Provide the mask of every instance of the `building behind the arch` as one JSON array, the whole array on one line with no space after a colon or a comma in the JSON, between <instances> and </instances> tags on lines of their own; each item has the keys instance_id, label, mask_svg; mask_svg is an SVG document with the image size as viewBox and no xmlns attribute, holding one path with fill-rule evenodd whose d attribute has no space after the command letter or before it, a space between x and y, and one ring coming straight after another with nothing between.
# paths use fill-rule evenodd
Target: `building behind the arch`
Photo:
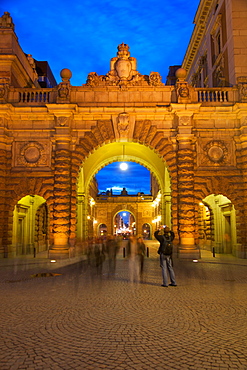
<instances>
[{"instance_id":1,"label":"building behind the arch","mask_svg":"<svg viewBox=\"0 0 247 370\"><path fill-rule=\"evenodd\" d=\"M157 71L143 76L136 69L136 60L130 53L128 45L120 43L116 56L110 60L110 71L103 77L91 71L85 84L79 87L70 85L71 72L66 69L61 71L61 82L57 85L48 66L35 61L30 54L24 54L18 42L11 17L7 12L0 19L0 140L0 218L0 257L15 257L18 252L18 236L27 235L27 216L35 220L38 231L24 238L27 244L50 248L50 256L65 257L88 236L90 226L88 216L92 178L98 170L114 160L120 160L124 143L127 159L146 165L158 180L161 197L157 222L170 224L175 232L181 257L193 255L200 246L245 258L247 245L247 203L246 199L247 179L247 137L246 133L247 113L247 3L236 0L201 0L195 19L195 28L183 62L183 68L177 69L175 85L165 85ZM31 206L34 196L40 203L35 215L31 214Z\"/></svg>"}]
</instances>

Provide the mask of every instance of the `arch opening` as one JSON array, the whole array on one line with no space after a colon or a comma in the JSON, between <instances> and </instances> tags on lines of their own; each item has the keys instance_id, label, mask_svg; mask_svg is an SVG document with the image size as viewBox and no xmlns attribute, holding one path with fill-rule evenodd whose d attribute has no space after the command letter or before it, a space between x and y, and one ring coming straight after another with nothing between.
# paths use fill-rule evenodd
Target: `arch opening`
<instances>
[{"instance_id":1,"label":"arch opening","mask_svg":"<svg viewBox=\"0 0 247 370\"><path fill-rule=\"evenodd\" d=\"M236 220L236 213L235 208L230 199L221 194L211 194L202 200L202 201L199 205L199 219L198 223L199 237L199 244L202 249L213 251L214 248L215 253L224 254L231 254L235 255L237 250Z\"/></svg>"},{"instance_id":2,"label":"arch opening","mask_svg":"<svg viewBox=\"0 0 247 370\"><path fill-rule=\"evenodd\" d=\"M115 231L114 228L113 216L122 210L130 212L135 217L136 229L136 235L143 235L142 225L149 224L148 233L151 239L152 228L156 227L161 223L165 223L171 226L171 191L170 178L166 164L163 159L147 146L138 143L124 142L124 162L128 164L134 162L143 166L150 172L151 182L149 194L141 191L136 194L121 193L117 195L110 188L100 194L97 189L97 183L96 178L99 171L108 165L116 162L123 163L123 143L112 143L106 144L93 152L85 161L81 167L78 180L77 194L78 200L77 240L81 240L99 234L99 225L103 224L107 225L107 233L113 235ZM138 207L133 205L138 203ZM138 177L138 181L142 180Z\"/></svg>"},{"instance_id":3,"label":"arch opening","mask_svg":"<svg viewBox=\"0 0 247 370\"><path fill-rule=\"evenodd\" d=\"M13 257L17 256L33 254L35 257L37 253L48 251L49 243L49 215L46 201L43 197L36 195L27 195L19 200L15 206L13 214L12 244L10 254Z\"/></svg>"}]
</instances>

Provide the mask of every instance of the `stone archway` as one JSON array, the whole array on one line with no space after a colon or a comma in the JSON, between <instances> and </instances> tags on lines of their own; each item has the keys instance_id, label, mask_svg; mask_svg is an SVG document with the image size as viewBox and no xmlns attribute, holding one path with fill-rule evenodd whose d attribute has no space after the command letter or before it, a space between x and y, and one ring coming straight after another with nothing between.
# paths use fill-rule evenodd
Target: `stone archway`
<instances>
[{"instance_id":1,"label":"stone archway","mask_svg":"<svg viewBox=\"0 0 247 370\"><path fill-rule=\"evenodd\" d=\"M142 226L142 232L141 234L144 240L148 240L151 239L152 232L152 228L150 224L148 223L144 223Z\"/></svg>"},{"instance_id":2,"label":"stone archway","mask_svg":"<svg viewBox=\"0 0 247 370\"><path fill-rule=\"evenodd\" d=\"M210 228L208 228L208 232L211 228L211 248L215 248L214 249L216 253L232 254L230 253L236 254L236 246L237 242L236 233L236 213L235 208L231 201L226 197L221 194L216 195L212 194L203 199L204 207L207 207L210 213L210 216L205 218L210 219Z\"/></svg>"},{"instance_id":3,"label":"stone archway","mask_svg":"<svg viewBox=\"0 0 247 370\"><path fill-rule=\"evenodd\" d=\"M123 237L125 233L126 236L135 235L136 235L137 231L136 226L137 210L132 206L127 206L122 204L117 207L117 211L116 213L116 208L112 210L111 219L112 217L113 225L113 233L117 235L122 235ZM125 231L124 228L124 220L121 220L121 213L128 213L129 215L128 224L129 224L127 229L127 226ZM119 224L121 223L122 225Z\"/></svg>"},{"instance_id":4,"label":"stone archway","mask_svg":"<svg viewBox=\"0 0 247 370\"><path fill-rule=\"evenodd\" d=\"M78 208L78 222L80 225L84 225L84 229L80 227L80 234L77 234L79 240L82 240L87 237L87 212L90 196L88 192L89 190L89 185L97 172L106 165L115 161L122 161L123 154L122 153L123 143L112 143L106 144L93 152L84 162L81 168L78 183L78 199L83 199ZM149 147L142 144L130 142L124 143L125 149L125 161L133 161L139 163L147 168L156 178L161 190L161 202L162 206L160 208L161 215L160 220L161 223L171 224L171 201L167 199L171 197L171 189L170 178L166 162L152 150ZM139 233L140 235L142 225L138 225ZM108 230L112 234L113 232L112 227ZM100 219L98 222L105 222ZM148 220L149 224L151 221L149 218Z\"/></svg>"},{"instance_id":5,"label":"stone archway","mask_svg":"<svg viewBox=\"0 0 247 370\"><path fill-rule=\"evenodd\" d=\"M32 254L35 256L36 252L43 251L48 249L48 238L49 234L48 229L48 210L45 199L37 195L27 195L19 200L14 209L13 216L12 249L8 252L12 257L16 256Z\"/></svg>"},{"instance_id":6,"label":"stone archway","mask_svg":"<svg viewBox=\"0 0 247 370\"><path fill-rule=\"evenodd\" d=\"M203 202L209 207L211 207L210 203L207 200L211 197L220 197L227 200L226 203L231 204L232 209L231 211L226 208L224 219L221 219L222 225L219 227L215 225L215 217L217 214L211 210L213 234L211 246L210 248L214 248L221 253L225 253L227 250L234 255L241 258L246 258L246 249L244 241L246 237L246 228L244 223L245 217L245 213L243 207L243 194L237 190L237 183L232 184L230 177L226 178L219 176L214 177L214 179L205 177L201 178L197 175L196 180L195 194L196 196L195 202L196 201L195 205L197 212L200 212L200 203ZM231 230L231 238L230 247L225 245L228 243L223 241L228 239L225 232L230 226ZM198 243L200 243L200 225L197 224ZM214 234L217 229L218 236ZM222 215L225 213L220 211ZM217 209L218 207L213 206Z\"/></svg>"}]
</instances>

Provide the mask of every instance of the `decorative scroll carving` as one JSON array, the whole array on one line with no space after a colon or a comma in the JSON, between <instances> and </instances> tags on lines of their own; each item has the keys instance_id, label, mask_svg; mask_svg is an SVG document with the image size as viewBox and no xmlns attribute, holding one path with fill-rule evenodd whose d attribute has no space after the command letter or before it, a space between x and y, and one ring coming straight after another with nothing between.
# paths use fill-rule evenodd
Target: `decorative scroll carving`
<instances>
[{"instance_id":1,"label":"decorative scroll carving","mask_svg":"<svg viewBox=\"0 0 247 370\"><path fill-rule=\"evenodd\" d=\"M100 86L118 86L122 88L129 86L157 86L164 85L161 80L161 75L157 72L151 72L150 76L146 75L141 75L136 69L136 58L130 57L129 46L123 43L118 46L117 57L112 58L110 64L110 71L105 75L100 76L95 72L90 72L87 78L86 85L91 87Z\"/></svg>"}]
</instances>

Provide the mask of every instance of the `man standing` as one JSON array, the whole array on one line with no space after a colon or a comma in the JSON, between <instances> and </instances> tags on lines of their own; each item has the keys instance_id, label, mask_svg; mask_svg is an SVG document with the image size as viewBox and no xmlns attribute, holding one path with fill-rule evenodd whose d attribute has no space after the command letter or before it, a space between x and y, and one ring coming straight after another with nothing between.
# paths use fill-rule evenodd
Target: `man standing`
<instances>
[{"instance_id":1,"label":"man standing","mask_svg":"<svg viewBox=\"0 0 247 370\"><path fill-rule=\"evenodd\" d=\"M170 230L168 226L164 225L165 226L160 226L160 228L154 232L154 234L155 238L159 241L160 245L159 250L158 248L158 253L160 256L160 266L162 269L163 284L161 285L164 287L168 287L168 273L170 278L170 282L169 286L177 286L175 279L175 274L173 269L172 258L172 253L173 249L172 240L173 242L175 236L174 232ZM162 229L164 232L163 234L159 234Z\"/></svg>"}]
</instances>

